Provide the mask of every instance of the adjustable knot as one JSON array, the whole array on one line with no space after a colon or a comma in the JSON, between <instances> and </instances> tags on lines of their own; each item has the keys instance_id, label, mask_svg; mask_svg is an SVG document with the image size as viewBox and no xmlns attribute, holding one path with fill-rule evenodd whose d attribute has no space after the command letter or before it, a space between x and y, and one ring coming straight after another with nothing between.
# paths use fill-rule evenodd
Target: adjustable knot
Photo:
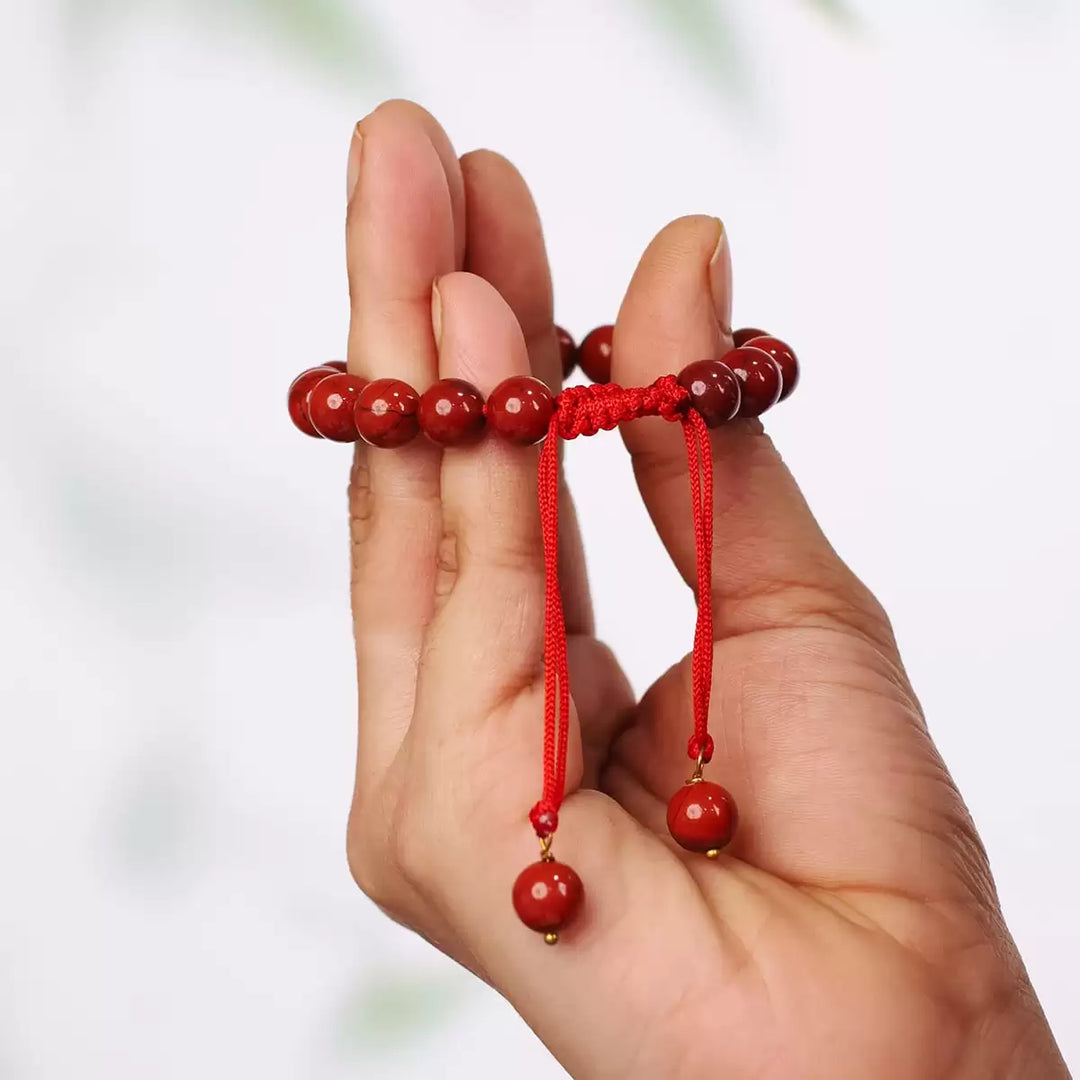
<instances>
[{"instance_id":1,"label":"adjustable knot","mask_svg":"<svg viewBox=\"0 0 1080 1080\"><path fill-rule=\"evenodd\" d=\"M560 438L569 439L582 435L591 436L602 430L610 430L624 422L646 416L661 416L670 421L680 420L690 400L689 392L679 384L674 375L664 375L646 388L625 388L613 383L568 387L563 389L557 399L554 425Z\"/></svg>"}]
</instances>

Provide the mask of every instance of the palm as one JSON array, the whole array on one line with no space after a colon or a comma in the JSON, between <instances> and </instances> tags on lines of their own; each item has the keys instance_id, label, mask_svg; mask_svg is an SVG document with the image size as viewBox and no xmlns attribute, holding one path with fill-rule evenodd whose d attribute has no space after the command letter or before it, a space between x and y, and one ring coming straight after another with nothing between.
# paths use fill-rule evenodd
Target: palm
<instances>
[{"instance_id":1,"label":"palm","mask_svg":"<svg viewBox=\"0 0 1080 1080\"><path fill-rule=\"evenodd\" d=\"M625 1009L614 1025L642 1033L639 1039L611 1045L610 1075L667 1075L673 1045L681 1048L677 1075L803 1076L808 1062L829 1062L829 1077L921 1077L959 1074L969 1048L964 1016L1009 989L996 956L983 944L994 904L988 871L962 805L931 745L902 673L888 657L888 645L820 615L805 626L777 627L723 640L715 646L717 752L708 774L737 792L744 825L716 864L677 849L666 832L666 803L690 767L679 751L690 711L688 657L657 680L604 756L598 786L651 834L635 854L633 956L625 956L627 941L614 938L588 962L608 973L607 995ZM566 805L579 811L574 829L611 828L610 809L587 790L571 796ZM651 971L649 983L632 996L625 993L628 963ZM586 752L585 774L595 766Z\"/></svg>"}]
</instances>

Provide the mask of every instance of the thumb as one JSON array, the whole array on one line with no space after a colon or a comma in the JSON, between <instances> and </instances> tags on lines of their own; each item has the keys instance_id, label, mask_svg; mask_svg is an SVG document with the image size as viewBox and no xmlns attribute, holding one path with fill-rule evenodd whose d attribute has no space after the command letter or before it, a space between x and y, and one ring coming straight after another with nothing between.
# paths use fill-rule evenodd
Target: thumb
<instances>
[{"instance_id":1,"label":"thumb","mask_svg":"<svg viewBox=\"0 0 1080 1080\"><path fill-rule=\"evenodd\" d=\"M886 618L872 595L840 560L820 530L791 475L757 420L736 419L712 431L714 536L712 579L715 635L717 639L775 627L841 621L847 629L855 626L877 640L892 639ZM708 357L721 358L730 348L731 261L725 228L715 217L693 216L674 220L659 233L642 256L619 313L614 333L613 380L624 385L645 385L662 374L677 373L689 363ZM696 561L685 444L678 426L653 418L625 425L622 431L642 497L663 542L684 580L696 583Z\"/></svg>"}]
</instances>

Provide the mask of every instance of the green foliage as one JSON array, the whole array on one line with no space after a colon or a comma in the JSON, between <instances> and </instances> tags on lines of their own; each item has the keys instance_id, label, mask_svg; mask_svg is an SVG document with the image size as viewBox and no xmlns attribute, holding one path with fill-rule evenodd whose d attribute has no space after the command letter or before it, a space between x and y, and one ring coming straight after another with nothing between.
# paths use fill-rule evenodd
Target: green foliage
<instances>
[{"instance_id":1,"label":"green foliage","mask_svg":"<svg viewBox=\"0 0 1080 1080\"><path fill-rule=\"evenodd\" d=\"M638 4L671 39L682 50L691 58L707 78L731 91L742 92L745 73L741 59L742 52L737 43L737 33L724 0L638 0Z\"/></svg>"},{"instance_id":2,"label":"green foliage","mask_svg":"<svg viewBox=\"0 0 1080 1080\"><path fill-rule=\"evenodd\" d=\"M731 10L731 0L636 0L639 6L671 39L682 52L693 61L707 79L727 91L741 96L746 88L746 71L743 59L744 53ZM846 0L801 0L805 4L839 25L854 26L856 19Z\"/></svg>"},{"instance_id":3,"label":"green foliage","mask_svg":"<svg viewBox=\"0 0 1080 1080\"><path fill-rule=\"evenodd\" d=\"M76 22L101 21L119 15L154 9L190 15L203 24L239 26L269 38L284 47L298 59L337 77L364 83L388 75L393 65L377 28L363 12L361 0L66 0L70 14ZM635 0L639 9L710 81L727 92L741 94L746 86L744 54L732 9L733 0ZM800 0L839 25L855 25L856 19L847 0Z\"/></svg>"},{"instance_id":4,"label":"green foliage","mask_svg":"<svg viewBox=\"0 0 1080 1080\"><path fill-rule=\"evenodd\" d=\"M354 0L66 0L69 20L76 27L97 26L142 12L155 11L188 17L203 26L257 34L284 48L298 59L336 77L363 82L386 75L392 67L378 31Z\"/></svg>"},{"instance_id":5,"label":"green foliage","mask_svg":"<svg viewBox=\"0 0 1080 1080\"><path fill-rule=\"evenodd\" d=\"M458 979L432 977L386 970L367 974L347 998L339 1020L338 1043L345 1056L395 1049L402 1045L411 1045L419 1034L432 1031L448 1021L465 1004Z\"/></svg>"}]
</instances>

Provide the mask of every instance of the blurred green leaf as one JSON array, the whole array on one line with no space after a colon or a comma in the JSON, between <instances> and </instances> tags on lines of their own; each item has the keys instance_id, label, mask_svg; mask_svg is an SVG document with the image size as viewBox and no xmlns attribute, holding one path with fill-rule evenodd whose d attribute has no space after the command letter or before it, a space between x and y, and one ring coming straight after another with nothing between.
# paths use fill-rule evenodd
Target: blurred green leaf
<instances>
[{"instance_id":1,"label":"blurred green leaf","mask_svg":"<svg viewBox=\"0 0 1080 1080\"><path fill-rule=\"evenodd\" d=\"M809 6L816 9L826 16L839 23L849 26L856 26L858 19L851 7L843 0L804 0Z\"/></svg>"},{"instance_id":2,"label":"blurred green leaf","mask_svg":"<svg viewBox=\"0 0 1080 1080\"><path fill-rule=\"evenodd\" d=\"M707 78L734 93L741 93L745 88L745 72L741 60L741 51L737 43L737 33L724 4L710 0L638 0L639 4L668 35L677 44L688 53Z\"/></svg>"},{"instance_id":3,"label":"blurred green leaf","mask_svg":"<svg viewBox=\"0 0 1080 1080\"><path fill-rule=\"evenodd\" d=\"M350 80L367 81L388 75L392 66L374 24L361 13L355 0L66 0L69 21L76 26L99 24L151 10L188 16L201 26L240 27L273 40L300 59L317 64L322 70Z\"/></svg>"},{"instance_id":4,"label":"blurred green leaf","mask_svg":"<svg viewBox=\"0 0 1080 1080\"><path fill-rule=\"evenodd\" d=\"M330 65L338 71L371 77L386 74L389 64L374 27L358 12L356 4L343 0L229 0L228 5L213 5L232 7L262 23L294 51L310 54L311 58ZM188 0L189 7L195 2L205 7L205 0Z\"/></svg>"},{"instance_id":5,"label":"blurred green leaf","mask_svg":"<svg viewBox=\"0 0 1080 1080\"><path fill-rule=\"evenodd\" d=\"M746 71L743 59L744 52L729 6L729 0L638 0L639 5L697 65L710 81L739 96L746 91ZM802 2L836 23L851 26L856 25L856 16L846 0L802 0Z\"/></svg>"},{"instance_id":6,"label":"blurred green leaf","mask_svg":"<svg viewBox=\"0 0 1080 1080\"><path fill-rule=\"evenodd\" d=\"M448 1021L464 1002L459 981L454 979L390 972L368 974L344 1003L339 1030L340 1041L346 1052L385 1050L411 1041L419 1034L431 1031Z\"/></svg>"}]
</instances>

